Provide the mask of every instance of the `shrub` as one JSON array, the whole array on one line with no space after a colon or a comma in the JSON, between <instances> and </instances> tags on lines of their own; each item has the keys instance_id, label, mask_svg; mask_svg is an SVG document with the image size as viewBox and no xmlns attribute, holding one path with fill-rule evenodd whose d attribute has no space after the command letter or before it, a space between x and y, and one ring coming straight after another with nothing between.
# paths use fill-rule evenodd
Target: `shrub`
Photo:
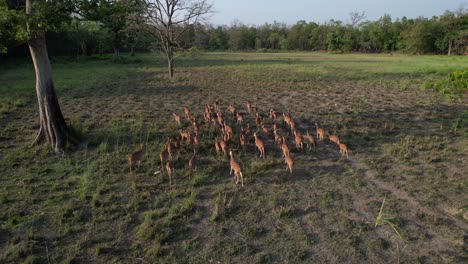
<instances>
[{"instance_id":1,"label":"shrub","mask_svg":"<svg viewBox=\"0 0 468 264\"><path fill-rule=\"evenodd\" d=\"M464 93L468 90L468 69L464 70L456 71L451 73L444 79L437 81L427 81L423 83L423 88L428 89L432 89L445 96L448 98L458 98L462 97Z\"/></svg>"}]
</instances>

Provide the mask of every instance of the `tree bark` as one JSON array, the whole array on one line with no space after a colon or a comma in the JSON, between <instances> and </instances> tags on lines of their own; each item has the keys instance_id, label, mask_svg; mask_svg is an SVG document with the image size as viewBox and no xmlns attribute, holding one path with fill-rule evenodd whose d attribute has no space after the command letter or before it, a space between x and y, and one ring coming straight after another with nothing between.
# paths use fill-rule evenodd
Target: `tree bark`
<instances>
[{"instance_id":1,"label":"tree bark","mask_svg":"<svg viewBox=\"0 0 468 264\"><path fill-rule=\"evenodd\" d=\"M168 63L168 75L169 79L172 79L174 74L173 66L174 60L173 48L169 46L169 48L168 46L166 52Z\"/></svg>"},{"instance_id":2,"label":"tree bark","mask_svg":"<svg viewBox=\"0 0 468 264\"><path fill-rule=\"evenodd\" d=\"M77 144L77 141L72 137L63 117L54 88L52 76L52 68L48 56L45 38L45 33L41 32L35 32L35 25L28 24L28 29L30 36L28 43L29 48L35 71L36 79L36 93L38 101L40 127L36 138L32 144L40 144L47 140L56 153L63 151L67 143ZM27 6L26 11L28 15L31 15L31 0L27 0Z\"/></svg>"},{"instance_id":3,"label":"tree bark","mask_svg":"<svg viewBox=\"0 0 468 264\"><path fill-rule=\"evenodd\" d=\"M116 61L120 61L120 49L118 47L114 47L114 60Z\"/></svg>"},{"instance_id":4,"label":"tree bark","mask_svg":"<svg viewBox=\"0 0 468 264\"><path fill-rule=\"evenodd\" d=\"M448 56L451 56L452 44L452 43L453 42L451 38L449 41L448 54Z\"/></svg>"}]
</instances>

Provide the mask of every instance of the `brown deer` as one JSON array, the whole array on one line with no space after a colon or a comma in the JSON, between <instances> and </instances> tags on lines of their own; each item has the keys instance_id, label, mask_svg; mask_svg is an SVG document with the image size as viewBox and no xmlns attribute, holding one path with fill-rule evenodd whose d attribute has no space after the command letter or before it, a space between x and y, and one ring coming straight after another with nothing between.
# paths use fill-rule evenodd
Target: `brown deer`
<instances>
[{"instance_id":1,"label":"brown deer","mask_svg":"<svg viewBox=\"0 0 468 264\"><path fill-rule=\"evenodd\" d=\"M234 104L233 103L229 105L229 109L230 113L234 116L236 115L236 108Z\"/></svg>"},{"instance_id":2,"label":"brown deer","mask_svg":"<svg viewBox=\"0 0 468 264\"><path fill-rule=\"evenodd\" d=\"M186 131L183 132L179 130L180 136L182 141L190 142L190 132Z\"/></svg>"},{"instance_id":3,"label":"brown deer","mask_svg":"<svg viewBox=\"0 0 468 264\"><path fill-rule=\"evenodd\" d=\"M270 109L269 118L272 120L276 121L277 117L277 112L272 109Z\"/></svg>"},{"instance_id":4,"label":"brown deer","mask_svg":"<svg viewBox=\"0 0 468 264\"><path fill-rule=\"evenodd\" d=\"M241 113L237 113L236 116L237 120L237 124L238 124L242 125L244 118L243 119L243 114Z\"/></svg>"},{"instance_id":5,"label":"brown deer","mask_svg":"<svg viewBox=\"0 0 468 264\"><path fill-rule=\"evenodd\" d=\"M302 152L303 148L303 140L302 135L295 130L294 129L295 143L296 147L299 151L299 148Z\"/></svg>"},{"instance_id":6,"label":"brown deer","mask_svg":"<svg viewBox=\"0 0 468 264\"><path fill-rule=\"evenodd\" d=\"M319 127L317 123L315 123L316 129L316 134L317 138L321 141L323 141L325 136L325 131L324 129Z\"/></svg>"},{"instance_id":7,"label":"brown deer","mask_svg":"<svg viewBox=\"0 0 468 264\"><path fill-rule=\"evenodd\" d=\"M346 156L346 159L348 159L348 149L346 145L347 144L341 143L339 145L341 155L344 156Z\"/></svg>"},{"instance_id":8,"label":"brown deer","mask_svg":"<svg viewBox=\"0 0 468 264\"><path fill-rule=\"evenodd\" d=\"M240 134L239 141L240 139L240 144L244 152L246 151L247 144L246 140L246 136L244 134Z\"/></svg>"},{"instance_id":9,"label":"brown deer","mask_svg":"<svg viewBox=\"0 0 468 264\"><path fill-rule=\"evenodd\" d=\"M230 174L231 176L233 171L234 172L236 180L236 186L239 182L240 179L241 183L241 184L243 188L243 177L242 170L241 166L238 161L234 158L232 150L229 151L230 159Z\"/></svg>"},{"instance_id":10,"label":"brown deer","mask_svg":"<svg viewBox=\"0 0 468 264\"><path fill-rule=\"evenodd\" d=\"M252 105L250 101L249 102L248 100L246 104L248 112L251 113L251 111Z\"/></svg>"},{"instance_id":11,"label":"brown deer","mask_svg":"<svg viewBox=\"0 0 468 264\"><path fill-rule=\"evenodd\" d=\"M179 126L181 126L181 119L180 115L179 115L175 113L173 113L174 118L178 125Z\"/></svg>"},{"instance_id":12,"label":"brown deer","mask_svg":"<svg viewBox=\"0 0 468 264\"><path fill-rule=\"evenodd\" d=\"M255 143L255 144L258 149L260 154L260 158L265 158L265 150L264 143L258 136L256 132L254 133Z\"/></svg>"},{"instance_id":13,"label":"brown deer","mask_svg":"<svg viewBox=\"0 0 468 264\"><path fill-rule=\"evenodd\" d=\"M291 178L292 177L292 173L294 164L294 160L289 156L286 156L285 158L285 162L287 166L286 165L286 170L288 170L289 168L290 174Z\"/></svg>"},{"instance_id":14,"label":"brown deer","mask_svg":"<svg viewBox=\"0 0 468 264\"><path fill-rule=\"evenodd\" d=\"M292 133L294 132L296 128L296 124L293 118L291 118L290 121L289 125L291 130L291 134Z\"/></svg>"},{"instance_id":15,"label":"brown deer","mask_svg":"<svg viewBox=\"0 0 468 264\"><path fill-rule=\"evenodd\" d=\"M170 182L170 186L172 181L172 176L173 176L175 172L174 167L174 162L171 160L166 163L166 170L169 177Z\"/></svg>"},{"instance_id":16,"label":"brown deer","mask_svg":"<svg viewBox=\"0 0 468 264\"><path fill-rule=\"evenodd\" d=\"M144 144L140 144L140 150L132 153L128 156L128 159L130 167L130 172L135 166L139 167L143 158L145 150L145 148Z\"/></svg>"},{"instance_id":17,"label":"brown deer","mask_svg":"<svg viewBox=\"0 0 468 264\"><path fill-rule=\"evenodd\" d=\"M308 129L307 132L307 133L305 137L308 143L307 142L308 148L309 152L310 151L312 146L313 146L315 150L315 141L313 137L310 133Z\"/></svg>"},{"instance_id":18,"label":"brown deer","mask_svg":"<svg viewBox=\"0 0 468 264\"><path fill-rule=\"evenodd\" d=\"M184 114L186 119L189 120L190 120L191 116L191 112L190 109L185 106L184 107Z\"/></svg>"},{"instance_id":19,"label":"brown deer","mask_svg":"<svg viewBox=\"0 0 468 264\"><path fill-rule=\"evenodd\" d=\"M188 165L190 171L194 171L195 169L196 163L197 157L196 159L197 154L195 148L193 154L189 160Z\"/></svg>"},{"instance_id":20,"label":"brown deer","mask_svg":"<svg viewBox=\"0 0 468 264\"><path fill-rule=\"evenodd\" d=\"M226 141L223 139L222 138L219 142L219 144L220 148L224 155L228 154L227 153L227 148L228 146L227 141Z\"/></svg>"},{"instance_id":21,"label":"brown deer","mask_svg":"<svg viewBox=\"0 0 468 264\"><path fill-rule=\"evenodd\" d=\"M216 153L219 154L222 150L219 142L217 138L216 138L214 142L215 146Z\"/></svg>"},{"instance_id":22,"label":"brown deer","mask_svg":"<svg viewBox=\"0 0 468 264\"><path fill-rule=\"evenodd\" d=\"M328 134L329 136L329 140L333 142L339 146L340 142L339 137L336 135L332 135Z\"/></svg>"},{"instance_id":23,"label":"brown deer","mask_svg":"<svg viewBox=\"0 0 468 264\"><path fill-rule=\"evenodd\" d=\"M284 121L287 125L290 125L291 120L291 116L289 114L283 113L283 117Z\"/></svg>"},{"instance_id":24,"label":"brown deer","mask_svg":"<svg viewBox=\"0 0 468 264\"><path fill-rule=\"evenodd\" d=\"M290 155L290 150L287 144L286 136L285 138L283 135L282 139L282 143L281 147L284 157L286 157Z\"/></svg>"},{"instance_id":25,"label":"brown deer","mask_svg":"<svg viewBox=\"0 0 468 264\"><path fill-rule=\"evenodd\" d=\"M274 131L273 129L274 139L276 144L280 145L281 143L281 137L278 133L276 128Z\"/></svg>"},{"instance_id":26,"label":"brown deer","mask_svg":"<svg viewBox=\"0 0 468 264\"><path fill-rule=\"evenodd\" d=\"M161 152L160 154L161 166L161 172L163 172L164 166L164 164L168 161L169 157L169 154L165 146L164 148Z\"/></svg>"}]
</instances>

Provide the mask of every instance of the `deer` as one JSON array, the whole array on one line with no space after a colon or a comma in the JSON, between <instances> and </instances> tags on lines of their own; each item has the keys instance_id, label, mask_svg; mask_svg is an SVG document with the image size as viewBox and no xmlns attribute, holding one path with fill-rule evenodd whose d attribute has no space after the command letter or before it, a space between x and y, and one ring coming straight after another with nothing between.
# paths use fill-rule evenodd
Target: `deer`
<instances>
[{"instance_id":1,"label":"deer","mask_svg":"<svg viewBox=\"0 0 468 264\"><path fill-rule=\"evenodd\" d=\"M283 135L282 139L282 143L281 147L284 157L286 157L290 155L290 150L287 144L286 136L285 138Z\"/></svg>"},{"instance_id":2,"label":"deer","mask_svg":"<svg viewBox=\"0 0 468 264\"><path fill-rule=\"evenodd\" d=\"M321 141L323 141L325 136L325 132L324 129L319 127L317 123L315 123L316 129L316 134L317 138Z\"/></svg>"},{"instance_id":3,"label":"deer","mask_svg":"<svg viewBox=\"0 0 468 264\"><path fill-rule=\"evenodd\" d=\"M247 101L246 106L249 113L251 113L251 111L252 105L250 101Z\"/></svg>"},{"instance_id":4,"label":"deer","mask_svg":"<svg viewBox=\"0 0 468 264\"><path fill-rule=\"evenodd\" d=\"M193 145L196 147L200 146L199 145L199 138L198 134L195 134L195 135L192 140Z\"/></svg>"},{"instance_id":5,"label":"deer","mask_svg":"<svg viewBox=\"0 0 468 264\"><path fill-rule=\"evenodd\" d=\"M231 138L233 134L233 131L231 126L229 126L225 121L223 124L224 130L223 128L223 133L229 136L229 138Z\"/></svg>"},{"instance_id":6,"label":"deer","mask_svg":"<svg viewBox=\"0 0 468 264\"><path fill-rule=\"evenodd\" d=\"M221 112L218 112L217 115L217 119L219 124L222 126L224 122L224 120Z\"/></svg>"},{"instance_id":7,"label":"deer","mask_svg":"<svg viewBox=\"0 0 468 264\"><path fill-rule=\"evenodd\" d=\"M313 146L315 150L315 141L313 137L310 133L308 129L307 132L307 133L305 137L308 143L307 142L308 150L310 151L312 146Z\"/></svg>"},{"instance_id":8,"label":"deer","mask_svg":"<svg viewBox=\"0 0 468 264\"><path fill-rule=\"evenodd\" d=\"M347 144L341 143L339 145L341 155L344 156L346 156L346 159L348 159L348 149L346 145Z\"/></svg>"},{"instance_id":9,"label":"deer","mask_svg":"<svg viewBox=\"0 0 468 264\"><path fill-rule=\"evenodd\" d=\"M165 143L165 147L169 155L170 160L172 160L174 156L175 152L175 148L172 142L172 139L168 138L167 142Z\"/></svg>"},{"instance_id":10,"label":"deer","mask_svg":"<svg viewBox=\"0 0 468 264\"><path fill-rule=\"evenodd\" d=\"M234 104L233 103L229 105L229 109L230 113L234 116L236 115L236 109Z\"/></svg>"},{"instance_id":11,"label":"deer","mask_svg":"<svg viewBox=\"0 0 468 264\"><path fill-rule=\"evenodd\" d=\"M294 132L296 127L295 128L296 124L293 118L291 118L289 123L291 131L292 134Z\"/></svg>"},{"instance_id":12,"label":"deer","mask_svg":"<svg viewBox=\"0 0 468 264\"><path fill-rule=\"evenodd\" d=\"M166 163L166 170L169 177L170 183L171 186L172 177L175 172L174 167L174 162L171 160Z\"/></svg>"},{"instance_id":13,"label":"deer","mask_svg":"<svg viewBox=\"0 0 468 264\"><path fill-rule=\"evenodd\" d=\"M299 148L302 152L303 148L303 140L302 135L295 130L294 129L295 143L296 147L299 151Z\"/></svg>"},{"instance_id":14,"label":"deer","mask_svg":"<svg viewBox=\"0 0 468 264\"><path fill-rule=\"evenodd\" d=\"M263 120L261 116L257 111L256 114L256 125L258 128L261 124Z\"/></svg>"},{"instance_id":15,"label":"deer","mask_svg":"<svg viewBox=\"0 0 468 264\"><path fill-rule=\"evenodd\" d=\"M275 129L273 131L275 143L279 145L281 144L281 137L278 133L277 131L279 130Z\"/></svg>"},{"instance_id":16,"label":"deer","mask_svg":"<svg viewBox=\"0 0 468 264\"><path fill-rule=\"evenodd\" d=\"M180 115L179 115L174 112L173 114L174 118L178 125L179 126L181 126L181 119Z\"/></svg>"},{"instance_id":17,"label":"deer","mask_svg":"<svg viewBox=\"0 0 468 264\"><path fill-rule=\"evenodd\" d=\"M254 104L251 108L253 112L257 114L258 113L258 109L257 104Z\"/></svg>"},{"instance_id":18,"label":"deer","mask_svg":"<svg viewBox=\"0 0 468 264\"><path fill-rule=\"evenodd\" d=\"M168 161L169 157L169 154L165 146L164 149L161 151L160 156L161 166L161 170L162 172L164 168L164 164Z\"/></svg>"},{"instance_id":19,"label":"deer","mask_svg":"<svg viewBox=\"0 0 468 264\"><path fill-rule=\"evenodd\" d=\"M288 170L289 168L291 178L292 176L292 172L294 164L294 160L288 155L289 156L285 156L285 162L287 166L286 165L286 170Z\"/></svg>"},{"instance_id":20,"label":"deer","mask_svg":"<svg viewBox=\"0 0 468 264\"><path fill-rule=\"evenodd\" d=\"M265 158L265 149L263 141L259 138L256 132L254 133L255 143L255 144L258 149L260 154L260 158Z\"/></svg>"},{"instance_id":21,"label":"deer","mask_svg":"<svg viewBox=\"0 0 468 264\"><path fill-rule=\"evenodd\" d=\"M238 126L239 124L242 125L244 119L243 118L243 114L241 113L237 113L236 116Z\"/></svg>"},{"instance_id":22,"label":"deer","mask_svg":"<svg viewBox=\"0 0 468 264\"><path fill-rule=\"evenodd\" d=\"M144 144L140 144L140 150L132 153L128 156L128 159L130 167L130 172L135 166L139 167L143 158L145 150L145 148Z\"/></svg>"},{"instance_id":23,"label":"deer","mask_svg":"<svg viewBox=\"0 0 468 264\"><path fill-rule=\"evenodd\" d=\"M291 116L289 114L283 113L283 117L284 121L287 125L290 125L291 120Z\"/></svg>"},{"instance_id":24,"label":"deer","mask_svg":"<svg viewBox=\"0 0 468 264\"><path fill-rule=\"evenodd\" d=\"M186 131L183 132L179 130L180 136L182 141L190 142L190 132Z\"/></svg>"},{"instance_id":25,"label":"deer","mask_svg":"<svg viewBox=\"0 0 468 264\"><path fill-rule=\"evenodd\" d=\"M188 120L190 120L191 116L191 112L189 108L185 106L184 105L184 109L183 107L185 118Z\"/></svg>"},{"instance_id":26,"label":"deer","mask_svg":"<svg viewBox=\"0 0 468 264\"><path fill-rule=\"evenodd\" d=\"M235 159L233 154L232 150L229 151L230 159L230 174L231 176L233 171L234 172L236 181L236 186L239 182L240 179L242 187L244 186L243 183L243 179L242 168L238 161Z\"/></svg>"},{"instance_id":27,"label":"deer","mask_svg":"<svg viewBox=\"0 0 468 264\"><path fill-rule=\"evenodd\" d=\"M246 140L246 136L244 134L240 134L239 138L240 144L244 152L246 151L247 144Z\"/></svg>"},{"instance_id":28,"label":"deer","mask_svg":"<svg viewBox=\"0 0 468 264\"><path fill-rule=\"evenodd\" d=\"M277 117L277 112L273 110L273 108L270 109L269 117L270 119L276 121Z\"/></svg>"},{"instance_id":29,"label":"deer","mask_svg":"<svg viewBox=\"0 0 468 264\"><path fill-rule=\"evenodd\" d=\"M333 142L339 146L340 142L339 137L336 135L332 135L328 134L329 138L329 140Z\"/></svg>"},{"instance_id":30,"label":"deer","mask_svg":"<svg viewBox=\"0 0 468 264\"><path fill-rule=\"evenodd\" d=\"M222 150L219 142L217 138L216 138L214 142L215 146L216 153L219 154Z\"/></svg>"},{"instance_id":31,"label":"deer","mask_svg":"<svg viewBox=\"0 0 468 264\"><path fill-rule=\"evenodd\" d=\"M227 153L227 148L228 146L227 141L226 141L223 139L222 138L219 142L220 149L223 153L225 156Z\"/></svg>"},{"instance_id":32,"label":"deer","mask_svg":"<svg viewBox=\"0 0 468 264\"><path fill-rule=\"evenodd\" d=\"M269 129L263 124L261 124L262 131L267 135L268 135L269 131Z\"/></svg>"},{"instance_id":33,"label":"deer","mask_svg":"<svg viewBox=\"0 0 468 264\"><path fill-rule=\"evenodd\" d=\"M196 159L197 154L195 148L193 154L191 157L188 162L188 166L190 171L194 171L196 165L196 161L197 157Z\"/></svg>"}]
</instances>

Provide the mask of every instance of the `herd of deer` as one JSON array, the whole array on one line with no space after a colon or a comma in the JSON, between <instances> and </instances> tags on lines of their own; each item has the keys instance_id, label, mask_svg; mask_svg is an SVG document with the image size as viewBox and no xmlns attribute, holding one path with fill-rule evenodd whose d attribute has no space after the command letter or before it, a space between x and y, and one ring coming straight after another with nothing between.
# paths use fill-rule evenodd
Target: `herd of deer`
<instances>
[{"instance_id":1,"label":"herd of deer","mask_svg":"<svg viewBox=\"0 0 468 264\"><path fill-rule=\"evenodd\" d=\"M292 117L290 112L282 114L283 122L290 127L283 130L290 130L290 132L283 131L282 136L278 127L279 113L271 109L268 116L270 120L268 125L265 119L260 113L257 106L248 101L246 107L249 115L255 115L256 131L253 131L249 123L245 121L246 114L238 112L235 104L230 104L228 108L229 113L226 115L222 110L218 101L210 105L205 105L203 116L204 122L204 128L211 129L214 133L214 148L217 154L224 154L225 157L229 150L230 164L230 176L233 172L237 184L243 185L243 171L242 167L234 155L234 151L241 147L245 153L249 144L253 143L260 158L265 158L265 142L270 139L270 131L272 131L274 143L281 149L287 169L292 177L294 161L290 154L290 149L287 138L292 133L296 149L302 152L305 144L309 151L316 147L316 141L307 129L305 137L298 130L297 121ZM161 171L165 168L171 182L174 171L174 156L184 143L193 148L193 153L188 162L188 168L193 172L197 159L197 155L200 145L200 138L201 126L197 116L191 112L189 108L184 107L184 115L187 122L190 122L190 129L186 131L179 131L176 136L168 137L159 156L161 163ZM346 144L340 141L337 135L327 133L324 129L320 127L315 122L316 130L316 137L318 141L323 141L327 135L330 141L337 145L342 156L348 158L348 150ZM144 155L145 149L145 145L140 145L140 150L133 153L128 156L130 171L136 166L139 167ZM181 116L177 113L173 113L173 117L179 128L183 125ZM234 131L238 132L239 136L238 141L240 144L234 144ZM229 118L235 125L235 130L229 123ZM237 148L232 147L237 145Z\"/></svg>"}]
</instances>

